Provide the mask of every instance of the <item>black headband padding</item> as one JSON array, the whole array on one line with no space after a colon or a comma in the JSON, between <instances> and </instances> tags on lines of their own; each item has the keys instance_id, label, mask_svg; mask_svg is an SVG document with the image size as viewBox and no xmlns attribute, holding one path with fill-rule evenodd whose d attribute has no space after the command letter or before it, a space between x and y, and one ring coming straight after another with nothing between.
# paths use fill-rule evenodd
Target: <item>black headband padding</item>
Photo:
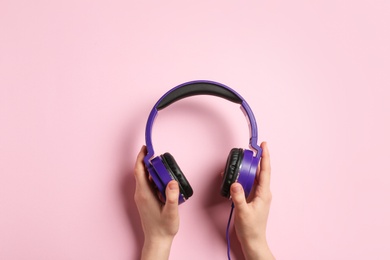
<instances>
[{"instance_id":1,"label":"black headband padding","mask_svg":"<svg viewBox=\"0 0 390 260\"><path fill-rule=\"evenodd\" d=\"M195 83L191 83L178 88L174 90L167 95L161 100L157 106L157 110L160 110L181 99L192 96L199 95L212 95L220 97L236 103L242 104L242 99L238 95L231 91L223 87L216 84L210 83L197 82Z\"/></svg>"}]
</instances>

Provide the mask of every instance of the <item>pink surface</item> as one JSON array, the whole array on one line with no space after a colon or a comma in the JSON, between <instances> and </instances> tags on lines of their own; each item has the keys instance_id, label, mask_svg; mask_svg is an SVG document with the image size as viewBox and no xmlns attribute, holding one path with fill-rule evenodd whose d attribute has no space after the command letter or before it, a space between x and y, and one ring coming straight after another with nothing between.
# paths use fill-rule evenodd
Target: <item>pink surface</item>
<instances>
[{"instance_id":1,"label":"pink surface","mask_svg":"<svg viewBox=\"0 0 390 260\"><path fill-rule=\"evenodd\" d=\"M261 140L268 141L272 159L272 183L273 199L268 228L269 243L277 259L390 259L389 234L390 165L389 160L390 102L390 5L388 1L302 1L234 3L223 1L146 3L139 1L3 1L0 7L0 259L10 260L73 259L137 259L142 245L142 231L133 200L134 182L132 171L135 157L144 140L144 128L149 111L160 96L173 86L192 79L206 79L219 81L237 90L249 103L257 118ZM195 97L173 105L161 113L156 123L153 138L157 154L169 151L174 155L195 190L193 198L180 207L181 225L171 253L171 259L226 259L224 231L230 204L218 195L220 180L218 175L232 146L247 148L248 131L245 120L237 106L215 97ZM236 240L232 242L234 259L243 259Z\"/></svg>"}]
</instances>

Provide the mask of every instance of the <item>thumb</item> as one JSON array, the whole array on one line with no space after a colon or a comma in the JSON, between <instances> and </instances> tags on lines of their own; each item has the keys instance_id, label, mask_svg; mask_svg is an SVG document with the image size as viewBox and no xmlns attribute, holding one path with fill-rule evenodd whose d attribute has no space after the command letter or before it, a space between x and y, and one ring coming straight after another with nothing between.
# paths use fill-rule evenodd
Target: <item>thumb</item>
<instances>
[{"instance_id":1,"label":"thumb","mask_svg":"<svg viewBox=\"0 0 390 260\"><path fill-rule=\"evenodd\" d=\"M178 183L175 181L171 181L168 183L165 193L166 191L166 201L163 210L165 212L163 213L168 215L168 217L176 215L178 211L178 207L179 193L180 193Z\"/></svg>"},{"instance_id":2,"label":"thumb","mask_svg":"<svg viewBox=\"0 0 390 260\"><path fill-rule=\"evenodd\" d=\"M240 183L233 183L230 188L230 193L234 204L237 211L241 211L246 210L248 206L246 200L244 191Z\"/></svg>"}]
</instances>

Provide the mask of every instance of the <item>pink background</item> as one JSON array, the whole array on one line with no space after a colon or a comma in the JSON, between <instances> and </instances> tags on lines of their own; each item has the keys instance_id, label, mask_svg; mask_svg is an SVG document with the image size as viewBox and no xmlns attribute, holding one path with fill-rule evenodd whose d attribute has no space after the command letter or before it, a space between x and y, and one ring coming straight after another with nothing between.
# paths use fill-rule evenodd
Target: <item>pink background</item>
<instances>
[{"instance_id":1,"label":"pink background","mask_svg":"<svg viewBox=\"0 0 390 260\"><path fill-rule=\"evenodd\" d=\"M133 199L134 181L132 174L135 157L144 141L145 123L151 108L160 96L177 84L194 79L207 79L221 82L235 89L248 101L257 118L261 141L268 140L272 161L272 185L273 199L268 228L269 243L277 259L390 259L389 238L390 156L390 75L390 1L246 1L170 2L112 1L21 1L1 0L0 9L0 259L24 260L61 259L137 259L142 245L142 231ZM195 190L194 196L180 207L181 225L171 252L171 259L226 259L224 234L230 203L218 195L220 174L231 147L247 148L248 132L245 120L237 106L224 100L207 96L186 99L161 112L154 129L153 141L157 154L169 151L174 155ZM233 241L234 259L243 259L237 241Z\"/></svg>"}]
</instances>

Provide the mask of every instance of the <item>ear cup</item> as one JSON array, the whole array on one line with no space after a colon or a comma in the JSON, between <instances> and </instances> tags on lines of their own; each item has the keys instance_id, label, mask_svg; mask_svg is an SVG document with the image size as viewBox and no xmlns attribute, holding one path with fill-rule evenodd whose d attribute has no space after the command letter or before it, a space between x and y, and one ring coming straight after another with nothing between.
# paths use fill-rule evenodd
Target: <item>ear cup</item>
<instances>
[{"instance_id":1,"label":"ear cup","mask_svg":"<svg viewBox=\"0 0 390 260\"><path fill-rule=\"evenodd\" d=\"M224 197L230 198L230 186L237 180L239 171L243 156L243 149L239 148L233 148L230 152L227 160L224 172L223 179L220 191L220 194Z\"/></svg>"},{"instance_id":2,"label":"ear cup","mask_svg":"<svg viewBox=\"0 0 390 260\"><path fill-rule=\"evenodd\" d=\"M161 155L162 161L167 169L174 179L178 182L181 193L184 195L185 199L187 199L193 195L193 190L188 181L179 167L174 158L170 153L163 153L165 154Z\"/></svg>"}]
</instances>

